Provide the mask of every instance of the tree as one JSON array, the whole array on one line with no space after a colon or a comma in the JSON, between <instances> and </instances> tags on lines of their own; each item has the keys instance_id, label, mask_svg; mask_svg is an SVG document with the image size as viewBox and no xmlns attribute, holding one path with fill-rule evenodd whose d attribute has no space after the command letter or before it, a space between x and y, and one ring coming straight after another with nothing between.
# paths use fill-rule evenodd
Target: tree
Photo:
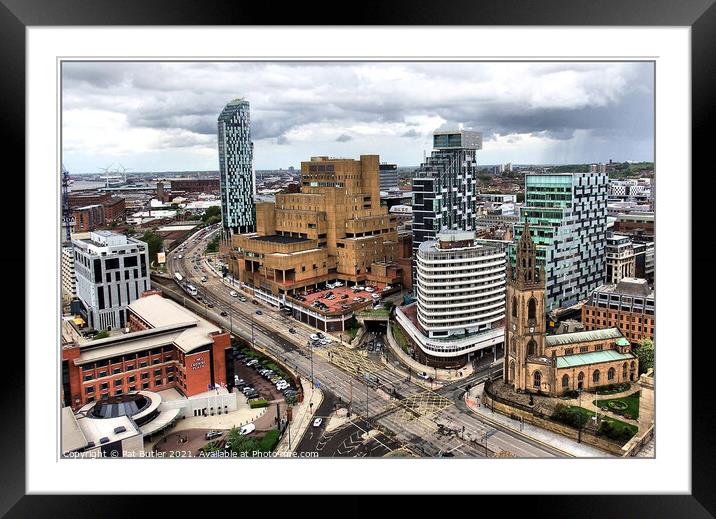
<instances>
[{"instance_id":1,"label":"tree","mask_svg":"<svg viewBox=\"0 0 716 519\"><path fill-rule=\"evenodd\" d=\"M214 217L218 217L217 223L221 218L221 206L212 206L207 208L201 217L201 220L205 222Z\"/></svg>"},{"instance_id":2,"label":"tree","mask_svg":"<svg viewBox=\"0 0 716 519\"><path fill-rule=\"evenodd\" d=\"M209 242L206 248L206 252L209 253L213 253L218 251L219 247L219 235L217 235Z\"/></svg>"},{"instance_id":3,"label":"tree","mask_svg":"<svg viewBox=\"0 0 716 519\"><path fill-rule=\"evenodd\" d=\"M392 301L385 301L383 304L386 310L390 313L395 305Z\"/></svg>"},{"instance_id":4,"label":"tree","mask_svg":"<svg viewBox=\"0 0 716 519\"><path fill-rule=\"evenodd\" d=\"M96 340L103 339L109 337L109 333L105 330L102 330L93 337L92 340Z\"/></svg>"},{"instance_id":5,"label":"tree","mask_svg":"<svg viewBox=\"0 0 716 519\"><path fill-rule=\"evenodd\" d=\"M639 341L639 345L636 350L636 354L639 360L639 373L646 373L647 370L654 367L655 346L652 340L648 338L645 338Z\"/></svg>"},{"instance_id":6,"label":"tree","mask_svg":"<svg viewBox=\"0 0 716 519\"><path fill-rule=\"evenodd\" d=\"M140 241L147 243L148 247L149 259L150 263L156 261L157 257L157 253L161 250L162 246L162 238L157 234L151 230L147 230L140 238Z\"/></svg>"}]
</instances>

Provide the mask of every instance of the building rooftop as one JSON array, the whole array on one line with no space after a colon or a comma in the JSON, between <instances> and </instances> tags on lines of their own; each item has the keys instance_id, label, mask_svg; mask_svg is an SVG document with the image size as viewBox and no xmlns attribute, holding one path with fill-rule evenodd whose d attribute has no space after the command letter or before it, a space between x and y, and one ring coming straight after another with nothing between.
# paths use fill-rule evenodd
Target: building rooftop
<instances>
[{"instance_id":1,"label":"building rooftop","mask_svg":"<svg viewBox=\"0 0 716 519\"><path fill-rule=\"evenodd\" d=\"M597 288L595 292L603 294L607 294L612 293L616 294L640 297L654 297L654 291L649 286L647 280L639 278L625 277L616 284L603 285Z\"/></svg>"},{"instance_id":2,"label":"building rooftop","mask_svg":"<svg viewBox=\"0 0 716 519\"><path fill-rule=\"evenodd\" d=\"M87 446L88 441L79 425L71 407L63 407L61 413L61 448L63 453L71 452L83 448Z\"/></svg>"},{"instance_id":3,"label":"building rooftop","mask_svg":"<svg viewBox=\"0 0 716 519\"><path fill-rule=\"evenodd\" d=\"M636 357L630 353L621 353L615 350L603 350L593 352L557 357L557 368L565 368L605 362L625 360L630 360Z\"/></svg>"},{"instance_id":4,"label":"building rooftop","mask_svg":"<svg viewBox=\"0 0 716 519\"><path fill-rule=\"evenodd\" d=\"M546 338L546 344L549 346L555 346L575 343L622 338L623 336L617 327L604 329L553 335L548 335Z\"/></svg>"}]
</instances>

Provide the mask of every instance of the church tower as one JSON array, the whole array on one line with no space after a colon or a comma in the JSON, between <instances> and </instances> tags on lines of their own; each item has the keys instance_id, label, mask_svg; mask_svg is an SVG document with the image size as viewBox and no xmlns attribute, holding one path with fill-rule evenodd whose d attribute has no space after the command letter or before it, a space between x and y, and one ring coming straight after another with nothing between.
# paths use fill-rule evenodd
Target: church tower
<instances>
[{"instance_id":1,"label":"church tower","mask_svg":"<svg viewBox=\"0 0 716 519\"><path fill-rule=\"evenodd\" d=\"M532 390L533 385L528 368L528 359L533 359L539 362L538 357L544 357L546 328L545 315L545 278L544 267L538 267L536 260L537 248L531 236L528 222L525 222L524 229L517 246L516 263L514 270L509 264L507 268L505 346L503 376L505 383L511 385L518 391Z\"/></svg>"}]
</instances>

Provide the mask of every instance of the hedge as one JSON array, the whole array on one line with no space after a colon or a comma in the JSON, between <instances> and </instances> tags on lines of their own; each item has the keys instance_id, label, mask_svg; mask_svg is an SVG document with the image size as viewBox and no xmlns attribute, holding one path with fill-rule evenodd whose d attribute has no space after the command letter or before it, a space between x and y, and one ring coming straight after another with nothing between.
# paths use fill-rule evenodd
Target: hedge
<instances>
[{"instance_id":1,"label":"hedge","mask_svg":"<svg viewBox=\"0 0 716 519\"><path fill-rule=\"evenodd\" d=\"M268 401L264 399L257 399L249 401L249 404L251 409L267 407L268 405Z\"/></svg>"},{"instance_id":2,"label":"hedge","mask_svg":"<svg viewBox=\"0 0 716 519\"><path fill-rule=\"evenodd\" d=\"M260 450L263 452L271 452L276 446L279 440L279 432L275 429L271 429L260 441Z\"/></svg>"}]
</instances>

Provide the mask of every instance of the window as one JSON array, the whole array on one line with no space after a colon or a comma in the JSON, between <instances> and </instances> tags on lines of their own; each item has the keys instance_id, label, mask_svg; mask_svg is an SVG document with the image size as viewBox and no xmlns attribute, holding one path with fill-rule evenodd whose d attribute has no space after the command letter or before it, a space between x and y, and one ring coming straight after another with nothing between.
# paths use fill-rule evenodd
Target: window
<instances>
[{"instance_id":1,"label":"window","mask_svg":"<svg viewBox=\"0 0 716 519\"><path fill-rule=\"evenodd\" d=\"M514 296L513 295L512 302L512 317L516 318L517 316L517 298Z\"/></svg>"},{"instance_id":2,"label":"window","mask_svg":"<svg viewBox=\"0 0 716 519\"><path fill-rule=\"evenodd\" d=\"M90 386L86 388L86 394L93 394L95 389L93 386Z\"/></svg>"},{"instance_id":3,"label":"window","mask_svg":"<svg viewBox=\"0 0 716 519\"><path fill-rule=\"evenodd\" d=\"M100 389L103 390L108 389L108 384L107 382L100 384Z\"/></svg>"},{"instance_id":4,"label":"window","mask_svg":"<svg viewBox=\"0 0 716 519\"><path fill-rule=\"evenodd\" d=\"M127 381L131 383L131 382L135 382L136 378L134 375L129 377L128 376Z\"/></svg>"},{"instance_id":5,"label":"window","mask_svg":"<svg viewBox=\"0 0 716 519\"><path fill-rule=\"evenodd\" d=\"M610 368L608 371L608 380L614 380L615 376L615 370L614 368Z\"/></svg>"},{"instance_id":6,"label":"window","mask_svg":"<svg viewBox=\"0 0 716 519\"><path fill-rule=\"evenodd\" d=\"M593 383L595 383L595 384L600 382L600 372L599 370L595 370L592 377L593 379Z\"/></svg>"},{"instance_id":7,"label":"window","mask_svg":"<svg viewBox=\"0 0 716 519\"><path fill-rule=\"evenodd\" d=\"M627 364L626 361L623 365L623 368L622 377L625 378L627 377Z\"/></svg>"},{"instance_id":8,"label":"window","mask_svg":"<svg viewBox=\"0 0 716 519\"><path fill-rule=\"evenodd\" d=\"M147 373L142 373L140 378L144 380L149 378L149 374Z\"/></svg>"},{"instance_id":9,"label":"window","mask_svg":"<svg viewBox=\"0 0 716 519\"><path fill-rule=\"evenodd\" d=\"M536 343L535 341L531 339L528 344L527 351L528 349L528 355L535 355L536 353Z\"/></svg>"},{"instance_id":10,"label":"window","mask_svg":"<svg viewBox=\"0 0 716 519\"><path fill-rule=\"evenodd\" d=\"M541 373L540 371L536 371L533 375L533 385L534 387L539 389L541 386Z\"/></svg>"},{"instance_id":11,"label":"window","mask_svg":"<svg viewBox=\"0 0 716 519\"><path fill-rule=\"evenodd\" d=\"M562 387L564 388L568 388L569 386L569 379L568 375L565 374L562 378Z\"/></svg>"},{"instance_id":12,"label":"window","mask_svg":"<svg viewBox=\"0 0 716 519\"><path fill-rule=\"evenodd\" d=\"M528 304L528 319L535 319L536 317L536 300L533 298L531 298Z\"/></svg>"},{"instance_id":13,"label":"window","mask_svg":"<svg viewBox=\"0 0 716 519\"><path fill-rule=\"evenodd\" d=\"M114 386L121 386L123 382L122 379L116 379L118 380L114 380Z\"/></svg>"}]
</instances>

